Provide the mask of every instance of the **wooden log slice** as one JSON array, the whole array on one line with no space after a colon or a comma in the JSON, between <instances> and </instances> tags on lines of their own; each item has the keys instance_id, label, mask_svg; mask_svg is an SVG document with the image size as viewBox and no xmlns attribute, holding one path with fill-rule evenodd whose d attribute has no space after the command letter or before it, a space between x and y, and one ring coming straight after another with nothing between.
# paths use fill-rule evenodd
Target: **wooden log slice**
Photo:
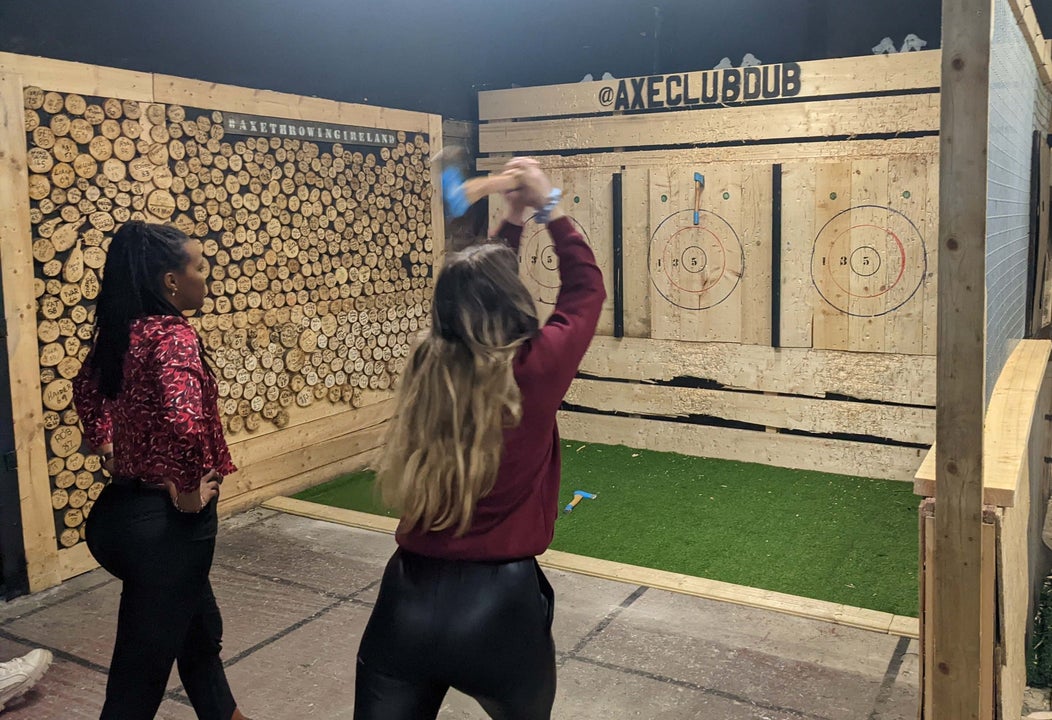
<instances>
[{"instance_id":1,"label":"wooden log slice","mask_svg":"<svg viewBox=\"0 0 1052 720\"><path fill-rule=\"evenodd\" d=\"M78 450L81 446L83 439L81 431L78 426L70 425L62 425L54 430L51 434L49 442L50 448L54 456L66 458Z\"/></svg>"},{"instance_id":2,"label":"wooden log slice","mask_svg":"<svg viewBox=\"0 0 1052 720\"><path fill-rule=\"evenodd\" d=\"M88 500L88 498L86 490L78 488L69 494L69 507L76 509L82 509ZM92 478L90 474L87 474L88 478Z\"/></svg>"},{"instance_id":3,"label":"wooden log slice","mask_svg":"<svg viewBox=\"0 0 1052 720\"><path fill-rule=\"evenodd\" d=\"M106 119L99 124L98 128L101 135L112 141L114 141L122 135L122 124L113 119Z\"/></svg>"},{"instance_id":4,"label":"wooden log slice","mask_svg":"<svg viewBox=\"0 0 1052 720\"><path fill-rule=\"evenodd\" d=\"M43 390L42 394L44 406L49 409L56 411L60 411L66 409L72 401L72 383L67 379L56 379L47 385Z\"/></svg>"},{"instance_id":5,"label":"wooden log slice","mask_svg":"<svg viewBox=\"0 0 1052 720\"><path fill-rule=\"evenodd\" d=\"M69 494L67 490L63 488L60 488L53 491L51 497L52 506L54 510L61 510L67 507L69 503Z\"/></svg>"},{"instance_id":6,"label":"wooden log slice","mask_svg":"<svg viewBox=\"0 0 1052 720\"><path fill-rule=\"evenodd\" d=\"M154 167L154 163L147 157L139 157L135 158L128 163L128 172L131 177L138 182L147 183L152 179Z\"/></svg>"},{"instance_id":7,"label":"wooden log slice","mask_svg":"<svg viewBox=\"0 0 1052 720\"><path fill-rule=\"evenodd\" d=\"M76 174L72 166L65 162L60 162L53 167L50 176L52 185L59 188L67 188L72 186L76 180Z\"/></svg>"},{"instance_id":8,"label":"wooden log slice","mask_svg":"<svg viewBox=\"0 0 1052 720\"><path fill-rule=\"evenodd\" d=\"M167 109L167 117L169 122L181 124L185 121L186 117L185 109L179 105L169 105Z\"/></svg>"},{"instance_id":9,"label":"wooden log slice","mask_svg":"<svg viewBox=\"0 0 1052 720\"><path fill-rule=\"evenodd\" d=\"M168 190L158 189L148 195L146 207L149 212L162 221L166 221L174 214L176 207L176 200Z\"/></svg>"},{"instance_id":10,"label":"wooden log slice","mask_svg":"<svg viewBox=\"0 0 1052 720\"><path fill-rule=\"evenodd\" d=\"M64 357L58 364L56 369L61 377L72 380L79 374L82 365L76 357Z\"/></svg>"},{"instance_id":11,"label":"wooden log slice","mask_svg":"<svg viewBox=\"0 0 1052 720\"><path fill-rule=\"evenodd\" d=\"M87 492L89 500L93 501L97 500L102 491L105 487L105 484L101 482L94 482L89 488Z\"/></svg>"},{"instance_id":12,"label":"wooden log slice","mask_svg":"<svg viewBox=\"0 0 1052 720\"><path fill-rule=\"evenodd\" d=\"M127 137L117 137L112 144L114 157L123 162L128 162L134 159L137 153L137 148L134 140ZM123 172L116 179L107 173L105 176L113 182L117 182L125 177L125 173Z\"/></svg>"},{"instance_id":13,"label":"wooden log slice","mask_svg":"<svg viewBox=\"0 0 1052 720\"><path fill-rule=\"evenodd\" d=\"M77 528L83 523L84 517L82 511L79 509L68 509L64 515L64 523L69 528ZM80 538L79 533L77 537L79 543Z\"/></svg>"},{"instance_id":14,"label":"wooden log slice","mask_svg":"<svg viewBox=\"0 0 1052 720\"><path fill-rule=\"evenodd\" d=\"M89 268L85 270L83 276L80 281L80 293L85 300L93 301L97 298L101 289L101 285L95 271Z\"/></svg>"},{"instance_id":15,"label":"wooden log slice","mask_svg":"<svg viewBox=\"0 0 1052 720\"><path fill-rule=\"evenodd\" d=\"M46 173L50 172L54 165L54 155L46 149L38 147L33 147L28 150L27 155L27 164L30 171L34 173Z\"/></svg>"},{"instance_id":16,"label":"wooden log slice","mask_svg":"<svg viewBox=\"0 0 1052 720\"><path fill-rule=\"evenodd\" d=\"M60 535L60 543L65 548L70 548L78 544L81 540L80 534L77 529L67 527Z\"/></svg>"},{"instance_id":17,"label":"wooden log slice","mask_svg":"<svg viewBox=\"0 0 1052 720\"><path fill-rule=\"evenodd\" d=\"M63 345L59 343L48 343L41 348L39 360L41 367L56 367L65 357L65 351Z\"/></svg>"},{"instance_id":18,"label":"wooden log slice","mask_svg":"<svg viewBox=\"0 0 1052 720\"><path fill-rule=\"evenodd\" d=\"M146 118L151 125L157 125L165 123L166 111L164 106L160 104L149 104L146 109Z\"/></svg>"},{"instance_id":19,"label":"wooden log slice","mask_svg":"<svg viewBox=\"0 0 1052 720\"><path fill-rule=\"evenodd\" d=\"M105 117L112 119L120 119L124 113L122 102L114 98L110 98L103 101L102 107Z\"/></svg>"},{"instance_id":20,"label":"wooden log slice","mask_svg":"<svg viewBox=\"0 0 1052 720\"><path fill-rule=\"evenodd\" d=\"M24 128L26 133L32 133L36 128L40 127L40 117L36 110L32 109L24 109Z\"/></svg>"},{"instance_id":21,"label":"wooden log slice","mask_svg":"<svg viewBox=\"0 0 1052 720\"><path fill-rule=\"evenodd\" d=\"M76 118L71 121L69 132L70 138L75 142L82 145L88 144L94 135L94 128L88 121L82 118Z\"/></svg>"}]
</instances>

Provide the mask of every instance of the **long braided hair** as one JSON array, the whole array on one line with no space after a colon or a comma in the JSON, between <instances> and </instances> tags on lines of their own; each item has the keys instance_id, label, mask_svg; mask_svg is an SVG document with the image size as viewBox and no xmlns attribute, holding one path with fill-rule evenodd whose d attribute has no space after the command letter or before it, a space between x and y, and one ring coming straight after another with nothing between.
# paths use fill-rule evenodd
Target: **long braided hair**
<instances>
[{"instance_id":1,"label":"long braided hair","mask_svg":"<svg viewBox=\"0 0 1052 720\"><path fill-rule=\"evenodd\" d=\"M173 226L131 221L122 225L114 235L108 250L101 287L96 306L94 347L87 361L98 380L100 390L104 396L113 399L120 393L123 383L123 363L130 341L130 328L133 320L150 315L181 316L180 312L171 302L163 288L161 279L165 273L180 270L191 260L186 248L189 237ZM203 359L208 357L199 338L199 344Z\"/></svg>"}]
</instances>

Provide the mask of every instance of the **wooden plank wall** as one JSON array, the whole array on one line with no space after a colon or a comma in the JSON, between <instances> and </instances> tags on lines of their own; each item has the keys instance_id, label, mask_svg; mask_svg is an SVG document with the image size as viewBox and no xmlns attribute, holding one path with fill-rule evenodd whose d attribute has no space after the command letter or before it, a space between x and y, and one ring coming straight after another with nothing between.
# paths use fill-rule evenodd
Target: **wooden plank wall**
<instances>
[{"instance_id":1,"label":"wooden plank wall","mask_svg":"<svg viewBox=\"0 0 1052 720\"><path fill-rule=\"evenodd\" d=\"M178 117L181 111L232 112L390 130L418 143L404 152L411 156L423 149L424 156L441 148L442 124L438 116L213 84L199 81L0 53L0 156L7 158L0 166L0 194L13 199L0 214L0 240L15 423L24 528L31 589L36 591L94 567L94 562L60 513L52 510L52 501L65 496L56 489L54 477L63 464L48 445L45 421L51 422L41 403L41 376L51 369L41 365L36 299L46 287L31 251L41 210L31 219L27 178L27 114L23 110L23 88L33 86L66 96L79 95L94 103L107 98L155 104L154 119ZM311 370L311 352L320 353L324 344L315 340L324 334L331 342L340 305L359 317L352 326L348 313L343 314L349 334L364 333L354 340L375 357L364 371L352 362L340 378L347 390L335 393L331 367L316 364L318 378L294 379L302 388L297 402L282 402L280 424L262 418L249 429L241 418L225 415L231 451L240 471L225 482L220 510L227 515L276 495L293 492L371 463L382 441L385 425L393 410L387 364L397 373L400 336L412 332L405 325L426 321L431 285L431 258L444 247L442 223L429 220L442 217L441 193L431 192L427 171L416 180L428 199L410 212L420 217L421 249L414 263L413 287L419 288L420 303L404 305L418 297L405 280L406 292L387 295L346 294L338 300L339 285L332 286L329 302L301 293L286 293L288 305L276 309L277 320L300 322L299 339L310 338L291 351L307 357L307 370ZM226 345L237 331L222 312L231 308L208 304L205 314L194 321L214 352L228 352ZM367 214L352 218L373 224L374 238L364 244L355 238L352 254L392 257L390 246L407 247L404 237L385 238L384 231L391 218L377 217L372 207ZM355 263L349 285L369 270L369 293L394 291L394 275L384 279L377 268L387 261ZM338 215L325 205L316 217L323 228ZM158 187L151 180L129 191L135 197L144 196ZM168 135L152 128L144 111L142 125L144 137ZM231 393L224 408L238 415L242 409ZM271 333L270 345L281 327L270 317L266 329ZM291 187L306 205L310 188ZM142 208L145 218L160 221L149 205ZM88 471L94 466L86 448L80 448ZM355 185L363 202L373 188ZM388 162L384 168L393 181L397 163ZM244 387L240 373L223 380ZM215 231L190 222L194 233ZM322 172L316 161L299 169ZM262 166L265 154L259 148L254 159ZM144 154L154 146L142 145L137 152ZM83 516L90 508L90 499L80 509ZM76 422L76 416L67 414L63 422ZM220 245L233 256L239 249ZM375 151L378 167L384 164L379 152ZM346 161L348 172L353 161L349 152ZM60 550L58 536L62 532L64 543ZM383 376L375 372L383 361ZM385 353L395 349L394 360ZM92 488L105 478L96 477ZM89 237L85 247L98 239ZM323 160L332 161L331 151Z\"/></svg>"},{"instance_id":2,"label":"wooden plank wall","mask_svg":"<svg viewBox=\"0 0 1052 720\"><path fill-rule=\"evenodd\" d=\"M1052 367L1049 363L1052 342L1045 340L1023 340L1017 345L997 380L984 418L982 483L984 492L980 582L982 588L980 629L981 717L993 717L993 704L997 705L997 717L1019 717L1026 683L1026 650L1031 635L1034 610L1052 559L1040 539L1049 492L1047 455L1050 441L1049 424L1045 419L1052 406ZM930 510L937 516L940 502L928 500L921 506L922 546L925 560L921 594L924 668L923 696L924 718L935 717L934 673L935 618L940 604L935 587L937 526ZM930 499L939 495L935 475L938 454L934 445L917 474L915 492ZM960 585L952 596L956 600L960 595Z\"/></svg>"},{"instance_id":3,"label":"wooden plank wall","mask_svg":"<svg viewBox=\"0 0 1052 720\"><path fill-rule=\"evenodd\" d=\"M480 94L480 171L497 171L510 154L535 154L565 193L564 209L588 238L609 285L613 270L610 177L621 174L625 338L614 338L612 287L593 346L569 395L562 425L567 437L796 467L911 480L934 436L935 273L938 190L939 51L798 64L799 89L792 97L699 103L690 109L657 107L674 87L724 87L740 70L497 91ZM530 246L522 251L523 274L545 318L557 296L558 279L552 263L539 273L534 266L545 261ZM649 96L624 113L604 102L628 87L629 96L644 87ZM694 224L695 172L704 176L698 223ZM502 215L499 198L490 202L491 229ZM773 77L787 66L767 66L757 72ZM529 223L524 237L545 238Z\"/></svg>"}]
</instances>

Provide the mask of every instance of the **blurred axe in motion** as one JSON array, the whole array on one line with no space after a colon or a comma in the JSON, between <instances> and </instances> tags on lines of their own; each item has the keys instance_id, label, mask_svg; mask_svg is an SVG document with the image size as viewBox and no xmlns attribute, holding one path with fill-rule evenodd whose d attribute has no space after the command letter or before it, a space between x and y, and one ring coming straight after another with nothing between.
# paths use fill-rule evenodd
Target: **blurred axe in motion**
<instances>
[{"instance_id":1,"label":"blurred axe in motion","mask_svg":"<svg viewBox=\"0 0 1052 720\"><path fill-rule=\"evenodd\" d=\"M436 171L440 174L443 200L447 217L454 218L463 216L475 202L489 195L507 192L519 187L518 178L508 174L490 175L468 178L465 167L467 154L462 147L451 145L442 149L430 161L433 176Z\"/></svg>"}]
</instances>

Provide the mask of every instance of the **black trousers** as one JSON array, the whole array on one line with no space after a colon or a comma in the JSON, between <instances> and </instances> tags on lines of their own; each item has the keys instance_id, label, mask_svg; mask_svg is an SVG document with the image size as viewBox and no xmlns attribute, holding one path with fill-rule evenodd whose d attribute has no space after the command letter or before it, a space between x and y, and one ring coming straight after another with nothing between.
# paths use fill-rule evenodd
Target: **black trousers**
<instances>
[{"instance_id":1,"label":"black trousers","mask_svg":"<svg viewBox=\"0 0 1052 720\"><path fill-rule=\"evenodd\" d=\"M87 521L86 538L91 553L105 569L123 581L116 637L101 720L152 720L163 698L173 663L177 662L180 678L199 720L230 720L236 706L220 659L222 620L209 580L217 529L216 502L196 514L182 513L175 509L167 492L138 487L133 483L107 486L99 496Z\"/></svg>"},{"instance_id":2,"label":"black trousers","mask_svg":"<svg viewBox=\"0 0 1052 720\"><path fill-rule=\"evenodd\" d=\"M358 652L354 720L427 720L434 719L450 686L475 698L492 718L503 720L547 720L550 716L556 689L555 651L551 631L554 602L553 591L534 558L505 562L441 561L398 550L387 565L375 607L364 633Z\"/></svg>"}]
</instances>

